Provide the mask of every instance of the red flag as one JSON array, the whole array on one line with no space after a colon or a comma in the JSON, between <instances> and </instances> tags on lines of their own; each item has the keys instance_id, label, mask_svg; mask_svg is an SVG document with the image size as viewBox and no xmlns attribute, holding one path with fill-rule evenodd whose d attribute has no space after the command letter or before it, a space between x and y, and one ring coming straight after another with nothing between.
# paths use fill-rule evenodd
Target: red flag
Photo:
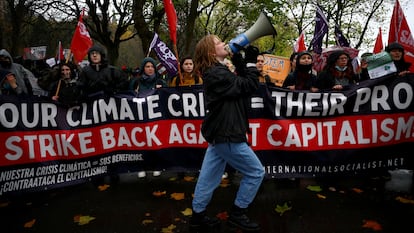
<instances>
[{"instance_id":1,"label":"red flag","mask_svg":"<svg viewBox=\"0 0 414 233\"><path fill-rule=\"evenodd\" d=\"M403 46L405 52L404 57L405 61L409 62L412 64L409 70L414 73L414 40L410 30L404 14L398 0L396 0L394 7L390 25L388 40L388 44L393 42L397 42Z\"/></svg>"},{"instance_id":2,"label":"red flag","mask_svg":"<svg viewBox=\"0 0 414 233\"><path fill-rule=\"evenodd\" d=\"M82 11L74 34L72 40L70 48L76 62L79 62L83 60L83 59L86 55L89 49L92 45L93 43L88 31L84 23L83 22L83 17L84 11Z\"/></svg>"},{"instance_id":3,"label":"red flag","mask_svg":"<svg viewBox=\"0 0 414 233\"><path fill-rule=\"evenodd\" d=\"M375 54L379 53L383 51L383 46L382 35L381 26L379 29L379 33L378 33L374 47L373 52Z\"/></svg>"},{"instance_id":4,"label":"red flag","mask_svg":"<svg viewBox=\"0 0 414 233\"><path fill-rule=\"evenodd\" d=\"M302 32L298 38L294 46L294 52L300 52L306 50L305 42L304 37L304 32Z\"/></svg>"},{"instance_id":5,"label":"red flag","mask_svg":"<svg viewBox=\"0 0 414 233\"><path fill-rule=\"evenodd\" d=\"M170 35L170 39L172 40L173 44L176 44L176 33L177 21L177 17L176 13L172 0L163 0L168 23L169 27Z\"/></svg>"}]
</instances>

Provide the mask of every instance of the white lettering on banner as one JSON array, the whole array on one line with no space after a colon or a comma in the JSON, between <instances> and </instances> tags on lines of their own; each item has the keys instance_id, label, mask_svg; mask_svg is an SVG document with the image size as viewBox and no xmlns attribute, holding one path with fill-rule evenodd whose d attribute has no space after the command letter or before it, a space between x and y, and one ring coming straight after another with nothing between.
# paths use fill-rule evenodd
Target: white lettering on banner
<instances>
[{"instance_id":1,"label":"white lettering on banner","mask_svg":"<svg viewBox=\"0 0 414 233\"><path fill-rule=\"evenodd\" d=\"M161 141L160 141L156 135L156 130L157 132L158 125L154 125L153 127L147 126L143 129L140 127L134 127L129 133L124 127L120 127L118 133L112 128L104 128L100 130L100 134L102 139L103 149L111 149L115 147L119 147L124 146L130 147L134 146L136 147L153 146L153 143L158 146L162 145Z\"/></svg>"},{"instance_id":2,"label":"white lettering on banner","mask_svg":"<svg viewBox=\"0 0 414 233\"><path fill-rule=\"evenodd\" d=\"M93 152L95 149L92 147L88 147L88 144L92 144L91 138L92 134L88 132L75 134L76 133L68 134L46 134L30 135L26 135L22 137L18 136L12 136L8 138L5 143L6 147L9 151L3 156L8 160L12 161L21 159L24 154L22 148L28 146L28 155L29 159L44 158L51 156L51 157L62 156L67 156L70 154L76 155L88 153ZM76 135L79 139L79 147L72 145L72 141ZM39 149L35 151L35 145Z\"/></svg>"},{"instance_id":3,"label":"white lettering on banner","mask_svg":"<svg viewBox=\"0 0 414 233\"><path fill-rule=\"evenodd\" d=\"M34 103L33 105L29 105L26 103L21 103L21 112L19 112L18 108L15 104L9 103L4 103L0 105L0 123L0 124L6 128L12 128L16 127L20 119L25 127L29 128L42 127L46 128L51 127L56 127L57 125L55 118L57 114L57 108L55 104L49 103ZM7 119L8 114L11 118ZM29 119L29 116L32 116L32 119ZM29 106L32 106L29 111Z\"/></svg>"},{"instance_id":4,"label":"white lettering on banner","mask_svg":"<svg viewBox=\"0 0 414 233\"><path fill-rule=\"evenodd\" d=\"M182 128L182 133L177 125L178 124L172 123L171 125L169 137L169 144L177 143L180 144L201 144L205 142L205 140L200 130L196 130L196 128L194 124L188 123L184 124Z\"/></svg>"},{"instance_id":5,"label":"white lettering on banner","mask_svg":"<svg viewBox=\"0 0 414 233\"><path fill-rule=\"evenodd\" d=\"M305 93L298 93L297 97L295 97L293 92L281 92L273 91L272 96L275 100L275 107L274 112L275 116L281 116L286 115L287 117L294 116L324 116L331 115L340 114L344 113L344 106L347 100L346 96L341 93L307 93L305 96ZM284 101L288 107L285 114L282 114L281 107Z\"/></svg>"},{"instance_id":6,"label":"white lettering on banner","mask_svg":"<svg viewBox=\"0 0 414 233\"><path fill-rule=\"evenodd\" d=\"M370 169L383 168L389 168L401 166L405 164L404 158L393 158L395 159L381 160L376 160L364 162L359 162L343 164L333 165L280 165L266 166L264 167L267 174L273 175L274 174L308 173L317 174L335 173L344 172L356 172Z\"/></svg>"},{"instance_id":7,"label":"white lettering on banner","mask_svg":"<svg viewBox=\"0 0 414 233\"><path fill-rule=\"evenodd\" d=\"M319 147L334 146L338 146L346 144L357 145L365 145L373 143L387 143L393 141L398 141L406 139L414 138L414 115L405 120L402 116L396 119L386 118L378 122L375 118L368 121L357 120L352 123L356 126L352 126L350 121L346 120L342 121L331 121L311 123L312 122L306 122L298 124L288 124L286 135L280 133L285 129L279 124L273 124L268 127L267 134L267 139L270 144L277 147L286 147L305 148L309 146L312 141ZM367 130L372 128L372 132Z\"/></svg>"},{"instance_id":8,"label":"white lettering on banner","mask_svg":"<svg viewBox=\"0 0 414 233\"><path fill-rule=\"evenodd\" d=\"M172 116L179 117L183 116L188 117L201 117L205 116L204 102L203 104L204 99L200 95L204 94L202 93L198 93L199 96L198 99L195 93L182 93L182 95L181 96L177 94L172 94L168 97L167 104L168 109ZM178 100L182 100L182 108L178 105L179 109L182 109L182 111L174 109L174 103L180 101Z\"/></svg>"}]
</instances>

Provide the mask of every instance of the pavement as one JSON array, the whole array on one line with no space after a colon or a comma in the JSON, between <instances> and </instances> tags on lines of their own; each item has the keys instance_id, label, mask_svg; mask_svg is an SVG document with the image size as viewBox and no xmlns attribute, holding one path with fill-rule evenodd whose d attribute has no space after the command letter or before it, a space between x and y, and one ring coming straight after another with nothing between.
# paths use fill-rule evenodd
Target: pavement
<instances>
[{"instance_id":1,"label":"pavement","mask_svg":"<svg viewBox=\"0 0 414 233\"><path fill-rule=\"evenodd\" d=\"M188 232L189 211L196 180L196 176L177 177L176 172L164 172L158 177L154 177L150 174L140 180L135 173L120 174L119 180L112 180L107 177L102 181L93 181L77 185L45 191L0 197L0 227L2 233L22 233L26 232L53 233L117 233ZM389 233L414 232L413 219L414 211L412 172L404 170L392 173L391 179L355 177L277 179L265 179L255 200L249 209L249 216L261 225L263 233L360 233L374 232ZM226 225L226 211L230 208L237 189L240 176L232 173L216 191L207 211L210 215L217 215L222 221L221 227L214 232L242 232L237 229L232 229Z\"/></svg>"}]
</instances>

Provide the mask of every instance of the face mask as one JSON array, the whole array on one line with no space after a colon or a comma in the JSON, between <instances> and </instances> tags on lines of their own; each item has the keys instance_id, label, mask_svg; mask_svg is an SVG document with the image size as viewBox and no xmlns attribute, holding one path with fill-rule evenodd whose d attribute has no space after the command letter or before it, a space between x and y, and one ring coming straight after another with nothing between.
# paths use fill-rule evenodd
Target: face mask
<instances>
[{"instance_id":1,"label":"face mask","mask_svg":"<svg viewBox=\"0 0 414 233\"><path fill-rule=\"evenodd\" d=\"M337 70L342 72L346 70L347 68L347 66L343 67L335 66L335 67Z\"/></svg>"},{"instance_id":2,"label":"face mask","mask_svg":"<svg viewBox=\"0 0 414 233\"><path fill-rule=\"evenodd\" d=\"M302 65L304 64L297 64L296 68L298 71L305 72L309 72L312 68L312 64Z\"/></svg>"},{"instance_id":3,"label":"face mask","mask_svg":"<svg viewBox=\"0 0 414 233\"><path fill-rule=\"evenodd\" d=\"M4 61L0 61L0 66L2 66L2 67L7 69L11 67L11 62L7 60L2 60Z\"/></svg>"}]
</instances>

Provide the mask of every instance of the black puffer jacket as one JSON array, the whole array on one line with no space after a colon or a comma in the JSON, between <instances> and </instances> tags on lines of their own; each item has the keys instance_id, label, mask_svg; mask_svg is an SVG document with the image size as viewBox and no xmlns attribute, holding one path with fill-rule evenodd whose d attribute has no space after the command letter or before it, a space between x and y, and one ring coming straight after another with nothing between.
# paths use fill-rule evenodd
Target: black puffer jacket
<instances>
[{"instance_id":1,"label":"black puffer jacket","mask_svg":"<svg viewBox=\"0 0 414 233\"><path fill-rule=\"evenodd\" d=\"M232 72L223 64L217 63L216 65L206 70L202 75L204 83L203 84L205 92L206 104L208 110L207 115L202 124L202 133L205 139L210 143L233 142L247 142L246 134L249 130L248 114L250 98L253 93L258 89L259 85L258 78L260 74L255 67L245 68L243 77L237 75Z\"/></svg>"}]
</instances>

